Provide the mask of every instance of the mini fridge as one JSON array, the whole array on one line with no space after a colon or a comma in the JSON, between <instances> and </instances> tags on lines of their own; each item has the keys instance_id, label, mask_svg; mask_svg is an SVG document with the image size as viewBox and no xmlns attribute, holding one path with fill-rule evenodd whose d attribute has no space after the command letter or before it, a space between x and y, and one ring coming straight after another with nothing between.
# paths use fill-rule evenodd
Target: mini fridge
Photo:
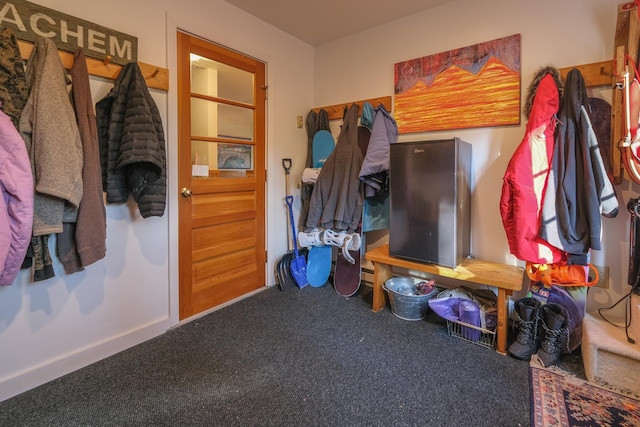
<instances>
[{"instance_id":1,"label":"mini fridge","mask_svg":"<svg viewBox=\"0 0 640 427\"><path fill-rule=\"evenodd\" d=\"M457 138L438 140L391 144L389 178L390 199L389 252L393 256L419 262L435 264L453 268L459 265L470 253L471 173L471 145Z\"/></svg>"}]
</instances>

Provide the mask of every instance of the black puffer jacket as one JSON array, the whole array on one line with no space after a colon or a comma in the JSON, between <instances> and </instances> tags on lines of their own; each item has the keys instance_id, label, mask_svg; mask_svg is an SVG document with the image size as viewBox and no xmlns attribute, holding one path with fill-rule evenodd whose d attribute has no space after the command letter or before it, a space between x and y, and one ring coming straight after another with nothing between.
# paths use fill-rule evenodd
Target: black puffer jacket
<instances>
[{"instance_id":1,"label":"black puffer jacket","mask_svg":"<svg viewBox=\"0 0 640 427\"><path fill-rule=\"evenodd\" d=\"M111 91L96 104L96 112L104 190L107 194L107 203L125 203L130 193L137 203L142 217L163 216L166 204L166 163L165 140L161 119L158 109L147 88L145 80L137 63L131 62L123 67Z\"/></svg>"}]
</instances>

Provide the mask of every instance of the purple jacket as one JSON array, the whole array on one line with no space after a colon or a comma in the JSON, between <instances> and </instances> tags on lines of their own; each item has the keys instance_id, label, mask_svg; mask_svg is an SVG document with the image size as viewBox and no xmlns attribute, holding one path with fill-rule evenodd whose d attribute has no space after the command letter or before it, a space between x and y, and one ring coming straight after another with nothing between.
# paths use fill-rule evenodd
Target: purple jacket
<instances>
[{"instance_id":1,"label":"purple jacket","mask_svg":"<svg viewBox=\"0 0 640 427\"><path fill-rule=\"evenodd\" d=\"M31 238L32 230L34 194L33 179L29 157L23 140L9 117L4 112L0 111L0 189L2 193L0 200L0 285L12 285L19 271L25 256Z\"/></svg>"}]
</instances>

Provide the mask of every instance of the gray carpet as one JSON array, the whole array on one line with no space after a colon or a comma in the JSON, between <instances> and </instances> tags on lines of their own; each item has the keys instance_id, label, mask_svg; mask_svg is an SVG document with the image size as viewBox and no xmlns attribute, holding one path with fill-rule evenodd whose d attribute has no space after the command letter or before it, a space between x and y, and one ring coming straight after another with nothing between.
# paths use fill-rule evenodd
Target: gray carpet
<instances>
[{"instance_id":1,"label":"gray carpet","mask_svg":"<svg viewBox=\"0 0 640 427\"><path fill-rule=\"evenodd\" d=\"M306 287L282 292L275 288L269 289L90 366L0 403L0 426L419 426L528 426L530 422L528 361L520 361L448 335L445 323L431 312L423 321L405 321L394 316L388 307L376 314L371 311L371 289L365 287L352 298L342 298L329 285L319 288Z\"/></svg>"}]
</instances>

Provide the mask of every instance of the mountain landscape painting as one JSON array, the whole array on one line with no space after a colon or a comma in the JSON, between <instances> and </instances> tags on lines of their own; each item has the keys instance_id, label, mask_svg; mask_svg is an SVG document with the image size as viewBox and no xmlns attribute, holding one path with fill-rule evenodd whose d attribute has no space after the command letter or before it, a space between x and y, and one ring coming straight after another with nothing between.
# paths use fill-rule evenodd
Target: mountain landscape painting
<instances>
[{"instance_id":1,"label":"mountain landscape painting","mask_svg":"<svg viewBox=\"0 0 640 427\"><path fill-rule=\"evenodd\" d=\"M520 94L521 90L520 61L521 36L517 34L487 42L398 63L394 65L394 116L401 134L421 132L520 124Z\"/></svg>"}]
</instances>

